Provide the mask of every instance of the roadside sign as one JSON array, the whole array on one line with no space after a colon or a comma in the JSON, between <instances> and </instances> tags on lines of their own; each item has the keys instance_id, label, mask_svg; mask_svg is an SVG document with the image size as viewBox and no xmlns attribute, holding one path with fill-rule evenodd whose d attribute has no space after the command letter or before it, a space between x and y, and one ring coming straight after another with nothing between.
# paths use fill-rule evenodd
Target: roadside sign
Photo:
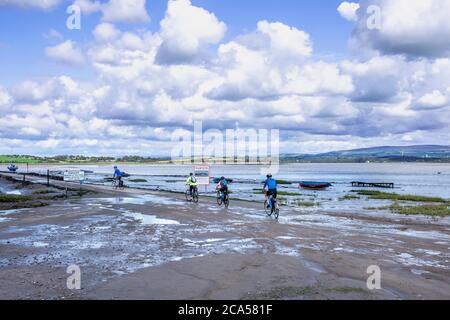
<instances>
[{"instance_id":1,"label":"roadside sign","mask_svg":"<svg viewBox=\"0 0 450 320\"><path fill-rule=\"evenodd\" d=\"M201 185L209 186L210 184L210 167L208 166L195 166L194 169L195 178L196 178L198 184Z\"/></svg>"},{"instance_id":2,"label":"roadside sign","mask_svg":"<svg viewBox=\"0 0 450 320\"><path fill-rule=\"evenodd\" d=\"M64 173L64 181L69 182L81 182L85 181L85 173L84 171L74 170L66 170Z\"/></svg>"}]
</instances>

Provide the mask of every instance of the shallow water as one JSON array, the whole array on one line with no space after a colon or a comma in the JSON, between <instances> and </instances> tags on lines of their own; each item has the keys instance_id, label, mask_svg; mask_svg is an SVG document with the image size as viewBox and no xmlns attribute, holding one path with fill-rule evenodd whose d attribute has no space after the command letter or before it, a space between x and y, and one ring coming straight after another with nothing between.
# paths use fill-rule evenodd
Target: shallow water
<instances>
[{"instance_id":1,"label":"shallow water","mask_svg":"<svg viewBox=\"0 0 450 320\"><path fill-rule=\"evenodd\" d=\"M294 182L290 185L280 185L278 190L298 194L294 196L283 196L288 204L298 200L304 202L312 202L321 205L301 208L305 212L320 210L340 212L360 212L371 207L380 207L390 205L391 201L370 200L362 196L360 200L351 199L347 200L341 199L354 189L351 185L351 181L376 182L395 182L395 189L381 189L382 191L409 194L450 198L450 164L410 163L395 163L373 164L361 163L363 164L289 164L281 165L278 173L274 174L275 178ZM132 175L132 179L146 179L146 183L134 183L125 178L126 186L155 190L185 192L185 178L193 169L191 165L136 165L121 165L120 169ZM234 180L230 188L232 192L231 197L248 200L263 201L264 197L260 191L264 178L261 174L261 166L235 165L212 165L210 174L214 177L225 176ZM53 171L62 171L66 169L79 169L90 170L95 173L87 175L88 183L111 185L104 178L112 176L112 165L94 165L80 166L72 165L70 166L31 166L31 170L45 172L47 168ZM332 187L324 191L315 191L299 189L298 182L306 180L333 182ZM215 196L213 184L209 188L199 187L200 193Z\"/></svg>"}]
</instances>

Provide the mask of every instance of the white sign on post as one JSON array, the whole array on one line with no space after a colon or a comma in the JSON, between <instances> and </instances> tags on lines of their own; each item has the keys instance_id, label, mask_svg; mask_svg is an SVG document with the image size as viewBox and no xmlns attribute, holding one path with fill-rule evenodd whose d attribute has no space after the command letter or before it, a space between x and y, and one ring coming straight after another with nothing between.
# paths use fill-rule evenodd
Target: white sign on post
<instances>
[{"instance_id":1,"label":"white sign on post","mask_svg":"<svg viewBox=\"0 0 450 320\"><path fill-rule=\"evenodd\" d=\"M210 167L208 166L195 166L194 169L195 178L196 178L198 185L210 186Z\"/></svg>"},{"instance_id":2,"label":"white sign on post","mask_svg":"<svg viewBox=\"0 0 450 320\"><path fill-rule=\"evenodd\" d=\"M74 170L68 170L64 172L64 181L69 182L81 182L85 181L85 173L84 171Z\"/></svg>"}]
</instances>

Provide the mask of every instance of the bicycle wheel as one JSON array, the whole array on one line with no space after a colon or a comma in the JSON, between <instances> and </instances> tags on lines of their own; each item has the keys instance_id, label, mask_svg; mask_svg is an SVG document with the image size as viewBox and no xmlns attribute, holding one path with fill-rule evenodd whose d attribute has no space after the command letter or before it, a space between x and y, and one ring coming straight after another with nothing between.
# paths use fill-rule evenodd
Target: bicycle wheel
<instances>
[{"instance_id":1,"label":"bicycle wheel","mask_svg":"<svg viewBox=\"0 0 450 320\"><path fill-rule=\"evenodd\" d=\"M220 192L221 191L217 192L217 197L216 197L218 205L221 206L222 204L222 197Z\"/></svg>"},{"instance_id":2,"label":"bicycle wheel","mask_svg":"<svg viewBox=\"0 0 450 320\"><path fill-rule=\"evenodd\" d=\"M274 214L275 219L278 220L279 216L279 209L277 209L279 208L275 209Z\"/></svg>"},{"instance_id":3,"label":"bicycle wheel","mask_svg":"<svg viewBox=\"0 0 450 320\"><path fill-rule=\"evenodd\" d=\"M190 190L187 190L185 193L186 201L191 202L192 200L191 193L190 195Z\"/></svg>"},{"instance_id":4,"label":"bicycle wheel","mask_svg":"<svg viewBox=\"0 0 450 320\"><path fill-rule=\"evenodd\" d=\"M199 196L198 191L196 188L193 192L193 194L192 199L194 203L198 203L199 201Z\"/></svg>"},{"instance_id":5,"label":"bicycle wheel","mask_svg":"<svg viewBox=\"0 0 450 320\"><path fill-rule=\"evenodd\" d=\"M264 208L265 212L269 218L272 214L272 212L271 208L268 208L268 202L267 199L264 203Z\"/></svg>"},{"instance_id":6,"label":"bicycle wheel","mask_svg":"<svg viewBox=\"0 0 450 320\"><path fill-rule=\"evenodd\" d=\"M227 209L229 206L229 196L230 195L226 194L224 200L224 204Z\"/></svg>"}]
</instances>

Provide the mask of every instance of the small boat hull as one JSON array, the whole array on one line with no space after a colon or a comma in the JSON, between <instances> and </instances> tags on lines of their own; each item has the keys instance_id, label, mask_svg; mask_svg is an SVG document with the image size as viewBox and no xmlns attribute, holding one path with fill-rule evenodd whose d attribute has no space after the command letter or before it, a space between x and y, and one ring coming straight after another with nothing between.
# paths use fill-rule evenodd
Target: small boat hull
<instances>
[{"instance_id":1,"label":"small boat hull","mask_svg":"<svg viewBox=\"0 0 450 320\"><path fill-rule=\"evenodd\" d=\"M321 182L303 181L305 182L300 182L299 185L302 188L307 189L318 190L322 190L332 186L330 183L325 182Z\"/></svg>"},{"instance_id":2,"label":"small boat hull","mask_svg":"<svg viewBox=\"0 0 450 320\"><path fill-rule=\"evenodd\" d=\"M10 172L16 172L18 169L18 167L14 165L11 165L7 167Z\"/></svg>"}]
</instances>

